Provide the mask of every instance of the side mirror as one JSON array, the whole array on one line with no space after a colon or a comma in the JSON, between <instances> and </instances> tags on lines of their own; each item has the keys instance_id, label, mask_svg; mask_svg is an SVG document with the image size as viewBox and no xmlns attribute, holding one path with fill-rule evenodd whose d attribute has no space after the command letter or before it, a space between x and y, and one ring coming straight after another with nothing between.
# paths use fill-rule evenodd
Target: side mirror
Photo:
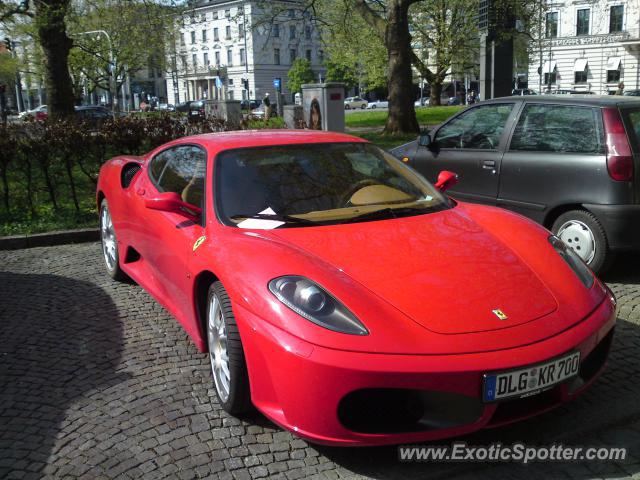
<instances>
[{"instance_id":1,"label":"side mirror","mask_svg":"<svg viewBox=\"0 0 640 480\"><path fill-rule=\"evenodd\" d=\"M179 194L172 192L166 192L164 193L160 193L158 196L151 198L145 200L145 206L150 209L178 214L186 218L195 222L200 222L202 213L202 209L183 201Z\"/></svg>"},{"instance_id":2,"label":"side mirror","mask_svg":"<svg viewBox=\"0 0 640 480\"><path fill-rule=\"evenodd\" d=\"M459 179L458 175L450 171L445 170L439 173L437 181L434 186L439 190L443 192L447 190L457 184Z\"/></svg>"},{"instance_id":3,"label":"side mirror","mask_svg":"<svg viewBox=\"0 0 640 480\"><path fill-rule=\"evenodd\" d=\"M432 143L432 141L431 137L429 133L421 133L419 137L418 138L418 142L419 146L425 147L429 147Z\"/></svg>"}]
</instances>

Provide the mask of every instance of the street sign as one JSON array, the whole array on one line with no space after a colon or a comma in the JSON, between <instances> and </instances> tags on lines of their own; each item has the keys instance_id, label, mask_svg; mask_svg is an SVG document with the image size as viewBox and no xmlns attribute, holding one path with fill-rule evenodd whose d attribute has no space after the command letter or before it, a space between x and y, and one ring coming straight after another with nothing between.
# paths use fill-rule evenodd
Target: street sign
<instances>
[{"instance_id":1,"label":"street sign","mask_svg":"<svg viewBox=\"0 0 640 480\"><path fill-rule=\"evenodd\" d=\"M281 88L281 78L274 78L273 81L273 85L276 90L277 91L279 92Z\"/></svg>"}]
</instances>

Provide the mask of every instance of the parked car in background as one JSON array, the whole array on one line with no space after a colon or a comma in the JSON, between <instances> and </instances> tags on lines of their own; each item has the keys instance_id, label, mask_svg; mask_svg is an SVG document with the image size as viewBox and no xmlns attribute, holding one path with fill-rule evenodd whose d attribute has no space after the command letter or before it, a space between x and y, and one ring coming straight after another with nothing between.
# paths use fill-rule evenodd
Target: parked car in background
<instances>
[{"instance_id":1,"label":"parked car in background","mask_svg":"<svg viewBox=\"0 0 640 480\"><path fill-rule=\"evenodd\" d=\"M368 102L360 97L347 97L344 101L344 110L357 109L366 109Z\"/></svg>"},{"instance_id":2,"label":"parked car in background","mask_svg":"<svg viewBox=\"0 0 640 480\"><path fill-rule=\"evenodd\" d=\"M250 112L251 116L260 118L264 118L265 116L265 106L262 102L257 108L255 108ZM273 117L277 117L278 115L277 109L275 105L271 105L271 112L270 116Z\"/></svg>"},{"instance_id":3,"label":"parked car in background","mask_svg":"<svg viewBox=\"0 0 640 480\"><path fill-rule=\"evenodd\" d=\"M514 96L534 95L538 94L533 90L526 88L522 88L524 89L517 88L519 89L513 89L511 93Z\"/></svg>"},{"instance_id":4,"label":"parked car in background","mask_svg":"<svg viewBox=\"0 0 640 480\"><path fill-rule=\"evenodd\" d=\"M241 109L246 110L253 110L257 108L262 104L261 100L255 99L251 99L249 100L245 99L240 102Z\"/></svg>"},{"instance_id":5,"label":"parked car in background","mask_svg":"<svg viewBox=\"0 0 640 480\"><path fill-rule=\"evenodd\" d=\"M22 112L17 117L22 120L34 119L37 120L45 120L48 115L48 109L47 105L42 105L33 109Z\"/></svg>"},{"instance_id":6,"label":"parked car in background","mask_svg":"<svg viewBox=\"0 0 640 480\"><path fill-rule=\"evenodd\" d=\"M451 195L462 200L504 207L525 215L542 224L556 234L596 271L604 270L612 258L612 253L623 250L640 250L640 99L632 96L558 96L507 97L489 100L463 110L418 140L394 149L393 153L401 157L432 182L441 170L447 169L460 175L460 181L451 191Z\"/></svg>"},{"instance_id":7,"label":"parked car in background","mask_svg":"<svg viewBox=\"0 0 640 480\"><path fill-rule=\"evenodd\" d=\"M187 112L189 120L200 120L204 119L206 115L205 108L205 104L206 100L199 100L195 101L191 101L189 104L188 113Z\"/></svg>"},{"instance_id":8,"label":"parked car in background","mask_svg":"<svg viewBox=\"0 0 640 480\"><path fill-rule=\"evenodd\" d=\"M170 112L175 111L175 107L173 104L161 103L159 105L158 103L157 110L159 111L163 111Z\"/></svg>"},{"instance_id":9,"label":"parked car in background","mask_svg":"<svg viewBox=\"0 0 640 480\"><path fill-rule=\"evenodd\" d=\"M388 101L375 100L377 101L372 101L367 104L366 108L369 109L384 108L388 108Z\"/></svg>"},{"instance_id":10,"label":"parked car in background","mask_svg":"<svg viewBox=\"0 0 640 480\"><path fill-rule=\"evenodd\" d=\"M456 96L457 97L449 97L446 104L450 106L461 105L461 101L460 97Z\"/></svg>"},{"instance_id":11,"label":"parked car in background","mask_svg":"<svg viewBox=\"0 0 640 480\"><path fill-rule=\"evenodd\" d=\"M421 99L419 98L414 102L414 106L417 107L422 106L426 106L430 105L430 98L427 96L426 96Z\"/></svg>"},{"instance_id":12,"label":"parked car in background","mask_svg":"<svg viewBox=\"0 0 640 480\"><path fill-rule=\"evenodd\" d=\"M622 94L625 96L640 96L640 90L627 90Z\"/></svg>"}]
</instances>

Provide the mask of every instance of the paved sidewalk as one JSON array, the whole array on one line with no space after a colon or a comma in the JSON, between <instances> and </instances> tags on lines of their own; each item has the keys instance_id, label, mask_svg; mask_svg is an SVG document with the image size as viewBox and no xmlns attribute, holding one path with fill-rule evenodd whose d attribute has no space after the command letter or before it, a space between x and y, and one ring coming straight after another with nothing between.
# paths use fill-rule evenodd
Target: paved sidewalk
<instances>
[{"instance_id":1,"label":"paved sidewalk","mask_svg":"<svg viewBox=\"0 0 640 480\"><path fill-rule=\"evenodd\" d=\"M391 478L476 479L568 478L572 479L640 477L640 258L623 256L608 279L620 302L620 319L607 372L589 392L574 403L522 424L486 431L461 439L471 444L520 442L543 445L559 442L569 445L628 447L631 457L623 463L529 464L399 464L395 447L354 449L316 447L281 430L258 414L240 421L221 412L212 389L206 355L199 354L180 327L153 299L135 285L113 283L104 272L98 243L93 243L0 252L0 478L263 478Z\"/></svg>"}]
</instances>

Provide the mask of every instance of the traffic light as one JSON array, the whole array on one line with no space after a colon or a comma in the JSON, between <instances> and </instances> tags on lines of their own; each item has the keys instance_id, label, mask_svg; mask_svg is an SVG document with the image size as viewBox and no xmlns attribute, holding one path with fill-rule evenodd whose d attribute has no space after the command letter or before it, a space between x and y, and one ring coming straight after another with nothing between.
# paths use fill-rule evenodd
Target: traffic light
<instances>
[{"instance_id":1,"label":"traffic light","mask_svg":"<svg viewBox=\"0 0 640 480\"><path fill-rule=\"evenodd\" d=\"M12 49L12 43L10 39L8 37L4 39L4 45L7 51L11 51Z\"/></svg>"}]
</instances>

